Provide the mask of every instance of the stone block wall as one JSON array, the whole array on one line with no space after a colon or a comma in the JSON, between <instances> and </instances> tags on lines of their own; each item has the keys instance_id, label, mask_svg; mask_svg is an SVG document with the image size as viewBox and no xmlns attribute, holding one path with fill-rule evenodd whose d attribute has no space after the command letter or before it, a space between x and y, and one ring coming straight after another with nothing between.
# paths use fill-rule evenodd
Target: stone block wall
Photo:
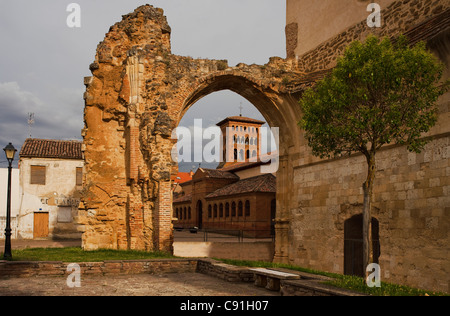
<instances>
[{"instance_id":1,"label":"stone block wall","mask_svg":"<svg viewBox=\"0 0 450 316\"><path fill-rule=\"evenodd\" d=\"M450 208L449 174L450 114L450 93L447 93L438 100L439 118L437 125L423 137L429 137L431 141L420 154L410 153L405 147L387 146L378 155L372 215L379 223L380 263L382 281L404 284L425 289L450 292ZM344 273L344 241L345 221L362 212L363 196L362 185L367 175L366 159L360 155L334 160L322 160L313 156L301 131L302 141L298 155L293 163L294 181L289 221L289 262L298 265L331 272ZM444 79L448 79L450 74L448 42L450 25L450 1L433 1L406 0L394 2L382 11L383 27L379 29L369 29L364 20L325 42L299 58L299 71L309 72L332 68L337 58L352 40L362 40L369 34L394 37L402 33L406 34L412 43L422 40L426 41L430 50L445 64Z\"/></svg>"},{"instance_id":2,"label":"stone block wall","mask_svg":"<svg viewBox=\"0 0 450 316\"><path fill-rule=\"evenodd\" d=\"M450 200L450 166L449 162L450 138L446 136L432 140L421 154L411 154L403 147L394 147L388 148L379 153L377 161L377 173L375 183L372 216L379 221L379 233L381 253L380 260L383 281L410 285L422 288L448 291L450 270L449 262ZM325 271L344 273L344 233L345 221L362 212L363 197L362 186L367 174L365 157L356 155L355 157L296 167L294 176L296 189L297 207L291 211L291 232L293 236L290 253L292 263Z\"/></svg>"},{"instance_id":3,"label":"stone block wall","mask_svg":"<svg viewBox=\"0 0 450 316\"><path fill-rule=\"evenodd\" d=\"M356 40L364 40L368 35L373 34L381 37L386 36L391 37L395 37L426 20L443 14L446 10L450 9L450 0L399 0L392 3L381 11L382 23L381 28L368 28L366 19L324 42L308 52L298 57L298 70L305 73L328 69L334 67L338 56L342 54L349 43Z\"/></svg>"}]
</instances>

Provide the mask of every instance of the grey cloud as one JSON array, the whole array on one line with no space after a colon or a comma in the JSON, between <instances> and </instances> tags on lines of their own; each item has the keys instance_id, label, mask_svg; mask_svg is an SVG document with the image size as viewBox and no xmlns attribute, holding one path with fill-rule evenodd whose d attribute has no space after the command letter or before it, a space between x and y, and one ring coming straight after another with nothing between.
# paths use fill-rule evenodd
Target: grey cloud
<instances>
[{"instance_id":1,"label":"grey cloud","mask_svg":"<svg viewBox=\"0 0 450 316\"><path fill-rule=\"evenodd\" d=\"M15 0L0 0L0 37L2 41L0 64L0 144L11 141L22 143L27 134L26 112L36 112L36 122L33 128L33 136L45 138L72 138L79 137L83 122L83 77L90 75L89 64L94 60L97 44L102 41L110 26L120 21L122 16L149 2L145 0L73 0L81 5L81 28L68 28L66 24L66 6L72 1L48 0L33 1ZM240 62L264 64L272 56L284 57L285 51L284 27L285 23L285 0L152 0L150 4L163 9L172 28L172 49L174 54L205 58L228 59L231 66ZM183 119L183 126L190 126L189 119L203 118L213 125L221 117L239 114L239 105L242 100L244 108L243 115L261 118L260 114L245 100L230 92L222 92L212 94L196 103Z\"/></svg>"}]
</instances>

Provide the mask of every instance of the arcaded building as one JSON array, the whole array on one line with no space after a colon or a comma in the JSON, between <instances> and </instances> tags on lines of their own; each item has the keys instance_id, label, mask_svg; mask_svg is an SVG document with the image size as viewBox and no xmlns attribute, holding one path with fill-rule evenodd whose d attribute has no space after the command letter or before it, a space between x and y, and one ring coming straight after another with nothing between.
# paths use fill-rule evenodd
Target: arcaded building
<instances>
[{"instance_id":1,"label":"arcaded building","mask_svg":"<svg viewBox=\"0 0 450 316\"><path fill-rule=\"evenodd\" d=\"M259 138L261 127L264 122L240 116L226 118L217 124L221 129L224 136L223 147L223 156L225 161L221 162L217 169L211 169L199 168L193 176L192 180L181 184L183 195L173 200L174 218L174 228L188 228L197 227L201 229L212 229L225 232L232 232L241 231L245 236L268 237L274 235L274 222L276 207L276 177L272 174L262 174L260 168L263 163L258 159L260 153ZM226 132L228 127L228 137ZM232 141L227 141L227 137Z\"/></svg>"}]
</instances>

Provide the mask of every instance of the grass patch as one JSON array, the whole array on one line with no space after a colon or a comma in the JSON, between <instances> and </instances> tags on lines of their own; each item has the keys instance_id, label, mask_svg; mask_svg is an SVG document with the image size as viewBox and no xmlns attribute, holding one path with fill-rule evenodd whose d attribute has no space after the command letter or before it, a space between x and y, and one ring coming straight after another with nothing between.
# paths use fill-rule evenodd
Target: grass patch
<instances>
[{"instance_id":1,"label":"grass patch","mask_svg":"<svg viewBox=\"0 0 450 316\"><path fill-rule=\"evenodd\" d=\"M273 263L270 262L254 261L232 260L226 259L216 259L228 264L239 266L273 268L282 268L319 275L330 277L334 279L323 283L325 284L340 288L375 296L449 296L448 293L428 291L391 283L381 282L381 287L375 287L371 288L367 286L364 278L320 271L304 268L287 264Z\"/></svg>"},{"instance_id":2,"label":"grass patch","mask_svg":"<svg viewBox=\"0 0 450 316\"><path fill-rule=\"evenodd\" d=\"M156 259L176 258L170 254L163 252L152 252L129 250L115 250L103 249L92 251L85 251L80 247L68 247L66 248L38 248L14 249L12 252L13 261L58 261L74 263L79 262L101 262L107 260L133 260ZM3 258L3 253L1 253L0 258Z\"/></svg>"}]
</instances>

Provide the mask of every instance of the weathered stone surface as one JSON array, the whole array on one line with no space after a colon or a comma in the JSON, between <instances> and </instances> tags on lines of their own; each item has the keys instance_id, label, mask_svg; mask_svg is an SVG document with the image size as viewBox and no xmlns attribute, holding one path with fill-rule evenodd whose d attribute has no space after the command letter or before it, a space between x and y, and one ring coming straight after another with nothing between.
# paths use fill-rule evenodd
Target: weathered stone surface
<instances>
[{"instance_id":1,"label":"weathered stone surface","mask_svg":"<svg viewBox=\"0 0 450 316\"><path fill-rule=\"evenodd\" d=\"M282 94L289 89L284 83L296 81L301 75L291 70L292 62L274 57L266 66L240 64L232 69L224 60L195 59L173 55L170 51L170 29L161 9L146 5L123 17L122 21L114 25L98 47L95 61L91 64L92 78L86 81L86 98L84 138L87 175L85 183L84 208L81 218L84 225L83 245L87 250L102 247L110 248L161 249L170 251L172 238L170 176L177 168L170 155L175 140L170 139L173 130L189 107L203 96L218 90L229 89L242 95L264 110L272 126L286 126L284 114L276 109L297 101L282 98ZM285 134L290 139L281 150L285 153L293 140L287 130ZM296 128L296 122L291 119L291 127Z\"/></svg>"}]
</instances>

